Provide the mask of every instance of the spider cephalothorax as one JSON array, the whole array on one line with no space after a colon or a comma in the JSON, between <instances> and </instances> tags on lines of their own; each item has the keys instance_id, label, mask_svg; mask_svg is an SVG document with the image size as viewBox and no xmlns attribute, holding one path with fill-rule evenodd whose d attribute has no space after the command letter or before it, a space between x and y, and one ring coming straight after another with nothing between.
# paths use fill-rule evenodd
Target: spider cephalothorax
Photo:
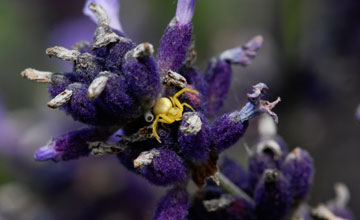
<instances>
[{"instance_id":1,"label":"spider cephalothorax","mask_svg":"<svg viewBox=\"0 0 360 220\"><path fill-rule=\"evenodd\" d=\"M172 97L163 97L157 100L153 108L153 112L156 118L155 119L152 125L153 133L158 142L161 143L159 135L157 133L156 129L159 122L169 124L175 123L173 122L177 121L181 121L182 119L182 114L185 106L189 108L193 111L195 111L189 104L185 103L181 103L178 99L179 96L185 92L189 92L197 94L200 94L195 90L187 88L183 88Z\"/></svg>"}]
</instances>

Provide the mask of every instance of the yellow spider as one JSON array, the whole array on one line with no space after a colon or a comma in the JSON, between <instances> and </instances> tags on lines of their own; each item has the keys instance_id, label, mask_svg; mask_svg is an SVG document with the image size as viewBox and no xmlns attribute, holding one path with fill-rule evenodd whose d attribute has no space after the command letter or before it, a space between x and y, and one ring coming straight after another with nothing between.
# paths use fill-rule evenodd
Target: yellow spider
<instances>
[{"instance_id":1,"label":"yellow spider","mask_svg":"<svg viewBox=\"0 0 360 220\"><path fill-rule=\"evenodd\" d=\"M156 118L155 119L152 125L152 131L156 139L159 143L161 143L159 135L158 135L156 130L159 122L169 124L175 123L173 122L177 121L181 121L182 119L182 114L185 106L189 108L193 111L195 111L189 104L185 103L181 103L178 99L179 96L185 92L189 92L197 94L200 94L195 90L187 88L183 88L172 97L163 97L157 100L153 108L153 112Z\"/></svg>"}]
</instances>

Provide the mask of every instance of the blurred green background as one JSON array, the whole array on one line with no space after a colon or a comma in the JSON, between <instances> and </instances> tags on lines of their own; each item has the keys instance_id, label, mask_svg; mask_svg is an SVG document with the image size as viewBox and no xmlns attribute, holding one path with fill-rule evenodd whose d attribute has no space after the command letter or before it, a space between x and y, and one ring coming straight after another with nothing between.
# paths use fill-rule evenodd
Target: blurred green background
<instances>
[{"instance_id":1,"label":"blurred green background","mask_svg":"<svg viewBox=\"0 0 360 220\"><path fill-rule=\"evenodd\" d=\"M360 201L360 188L359 161L360 123L355 118L355 111L360 101L360 2L356 0L292 0L200 0L197 5L194 19L198 65L204 70L209 59L227 49L244 43L257 33L264 36L265 42L253 64L246 68L235 67L231 92L223 109L224 113L241 107L246 101L246 94L254 84L261 81L270 87L268 98L273 99L280 95L283 101L275 108L280 118L279 133L287 142L290 148L301 146L310 152L314 158L316 169L315 180L310 199L312 206L333 197L333 184L339 181L346 183L350 188L352 197L350 205L356 216L360 216L360 210L357 205ZM45 85L40 85L21 78L20 72L26 68L31 67L41 70L58 71L68 68L56 60L48 58L45 54L46 48L60 44L67 44L78 26L85 28L84 35L91 39L91 33L95 27L81 12L84 0L0 0L0 99L8 114L24 134L17 134L15 140L26 143L27 149L20 149L23 158L27 158L27 166L45 166L32 161L32 154L35 149L48 141L51 136L61 133L61 129L55 131L56 123L51 124L56 119L72 125L72 120L59 111L47 109L46 104L49 99ZM121 21L127 35L137 42L149 42L157 46L165 28L175 13L176 1L170 0L121 0ZM23 177L18 167L10 154L3 153L1 157L0 183L5 184L14 181L31 185L31 176ZM245 139L250 144L255 142L257 136L256 123L253 122ZM232 152L243 158L243 147L240 143ZM6 134L7 126L1 126L0 136ZM38 120L48 120L48 124L39 126ZM48 134L41 132L50 126ZM57 170L63 164L55 164Z\"/></svg>"}]
</instances>

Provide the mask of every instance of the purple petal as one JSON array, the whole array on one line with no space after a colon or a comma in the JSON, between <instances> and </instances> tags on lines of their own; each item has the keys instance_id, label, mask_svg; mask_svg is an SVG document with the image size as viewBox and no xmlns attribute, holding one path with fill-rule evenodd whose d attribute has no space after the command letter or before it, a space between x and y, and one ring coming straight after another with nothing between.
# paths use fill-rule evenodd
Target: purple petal
<instances>
[{"instance_id":1,"label":"purple petal","mask_svg":"<svg viewBox=\"0 0 360 220\"><path fill-rule=\"evenodd\" d=\"M37 161L44 161L59 157L58 156L59 152L56 151L53 146L45 146L40 148L35 152L34 157L34 159Z\"/></svg>"},{"instance_id":2,"label":"purple petal","mask_svg":"<svg viewBox=\"0 0 360 220\"><path fill-rule=\"evenodd\" d=\"M187 24L191 22L194 12L196 1L197 0L178 0L177 10L176 11L176 15L177 19L180 24Z\"/></svg>"},{"instance_id":3,"label":"purple petal","mask_svg":"<svg viewBox=\"0 0 360 220\"><path fill-rule=\"evenodd\" d=\"M104 8L108 15L110 19L110 27L119 31L123 32L122 26L121 26L119 13L120 9L120 5L118 0L87 0L83 9L83 13L88 16L96 23L97 23L97 19L95 15L93 14L89 8L90 3L94 2L98 4Z\"/></svg>"}]
</instances>

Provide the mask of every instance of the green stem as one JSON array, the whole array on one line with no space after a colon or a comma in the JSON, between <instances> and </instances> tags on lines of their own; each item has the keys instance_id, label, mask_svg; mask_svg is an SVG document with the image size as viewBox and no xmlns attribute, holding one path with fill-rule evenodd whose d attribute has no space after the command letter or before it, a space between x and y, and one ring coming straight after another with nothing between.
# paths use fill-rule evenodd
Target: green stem
<instances>
[{"instance_id":1,"label":"green stem","mask_svg":"<svg viewBox=\"0 0 360 220\"><path fill-rule=\"evenodd\" d=\"M252 204L254 204L254 201L248 194L238 187L225 176L222 173L218 172L217 175L216 175L219 180L220 183L219 186L221 188L228 193L240 198L241 198Z\"/></svg>"}]
</instances>

